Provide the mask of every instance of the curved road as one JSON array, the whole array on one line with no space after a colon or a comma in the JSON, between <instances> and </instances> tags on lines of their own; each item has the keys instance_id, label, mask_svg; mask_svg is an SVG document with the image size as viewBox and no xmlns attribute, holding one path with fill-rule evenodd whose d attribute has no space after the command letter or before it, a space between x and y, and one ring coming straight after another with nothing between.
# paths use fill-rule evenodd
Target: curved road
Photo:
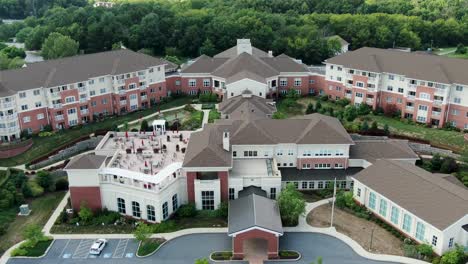
<instances>
[{"instance_id":1,"label":"curved road","mask_svg":"<svg viewBox=\"0 0 468 264\"><path fill-rule=\"evenodd\" d=\"M156 264L160 263L169 264L190 264L194 263L195 259L207 257L213 251L230 250L232 243L230 238L225 234L194 234L180 237L169 241L164 245L154 254L145 258L128 257L122 252L121 257L116 257L116 253L118 249L107 248L113 255L107 258L100 256L97 258L92 258L86 254L87 246L80 249L78 245L83 243L79 243L75 240L56 240L50 251L44 258L34 259L11 258L7 264L79 264L83 263L90 264L128 264L141 263ZM324 264L398 264L396 263L375 261L366 259L356 254L349 246L337 239L327 235L312 233L286 233L280 240L280 245L281 249L294 249L302 253L302 259L296 262L289 262L287 263L308 264L315 260L319 256L323 256ZM132 240L127 249L127 253L136 251L136 243ZM283 264L286 262L272 261L268 261L264 263L279 263ZM114 247L118 248L117 241L112 241ZM64 257L68 251L72 255ZM240 264L244 262L231 262ZM112 247L110 242L108 247Z\"/></svg>"}]
</instances>

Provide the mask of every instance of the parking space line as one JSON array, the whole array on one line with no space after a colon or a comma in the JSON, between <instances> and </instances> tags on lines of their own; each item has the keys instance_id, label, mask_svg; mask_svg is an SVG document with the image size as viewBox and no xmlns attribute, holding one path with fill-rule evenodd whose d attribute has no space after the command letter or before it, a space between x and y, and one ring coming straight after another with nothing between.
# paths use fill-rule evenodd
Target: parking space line
<instances>
[{"instance_id":1,"label":"parking space line","mask_svg":"<svg viewBox=\"0 0 468 264\"><path fill-rule=\"evenodd\" d=\"M65 251L67 248L71 240L69 239L66 243L64 247L59 256L63 256Z\"/></svg>"},{"instance_id":2,"label":"parking space line","mask_svg":"<svg viewBox=\"0 0 468 264\"><path fill-rule=\"evenodd\" d=\"M129 240L130 239L121 239L118 244L115 250L112 258L123 258L125 254L125 251L127 247Z\"/></svg>"},{"instance_id":3,"label":"parking space line","mask_svg":"<svg viewBox=\"0 0 468 264\"><path fill-rule=\"evenodd\" d=\"M85 239L87 240L81 240L72 257L73 258L87 258L89 255L89 250L94 241L89 239Z\"/></svg>"}]
</instances>

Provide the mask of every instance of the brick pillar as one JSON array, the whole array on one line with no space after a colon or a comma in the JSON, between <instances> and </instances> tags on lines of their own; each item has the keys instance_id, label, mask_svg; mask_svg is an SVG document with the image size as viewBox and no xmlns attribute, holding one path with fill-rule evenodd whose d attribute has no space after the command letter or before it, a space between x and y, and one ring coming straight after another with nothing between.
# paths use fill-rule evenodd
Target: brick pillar
<instances>
[{"instance_id":1,"label":"brick pillar","mask_svg":"<svg viewBox=\"0 0 468 264\"><path fill-rule=\"evenodd\" d=\"M277 259L279 256L278 247L279 249L279 238L274 235L269 235L267 239L268 241L268 259Z\"/></svg>"},{"instance_id":2,"label":"brick pillar","mask_svg":"<svg viewBox=\"0 0 468 264\"><path fill-rule=\"evenodd\" d=\"M221 201L228 201L228 172L226 171L221 171L219 172L218 173L218 177L220 180L221 199Z\"/></svg>"},{"instance_id":3,"label":"brick pillar","mask_svg":"<svg viewBox=\"0 0 468 264\"><path fill-rule=\"evenodd\" d=\"M191 203L195 203L195 197L194 182L196 178L197 174L197 172L187 172L187 185L188 201Z\"/></svg>"},{"instance_id":4,"label":"brick pillar","mask_svg":"<svg viewBox=\"0 0 468 264\"><path fill-rule=\"evenodd\" d=\"M232 238L233 242L233 259L236 260L241 260L244 258L243 245L243 239L237 236Z\"/></svg>"}]
</instances>

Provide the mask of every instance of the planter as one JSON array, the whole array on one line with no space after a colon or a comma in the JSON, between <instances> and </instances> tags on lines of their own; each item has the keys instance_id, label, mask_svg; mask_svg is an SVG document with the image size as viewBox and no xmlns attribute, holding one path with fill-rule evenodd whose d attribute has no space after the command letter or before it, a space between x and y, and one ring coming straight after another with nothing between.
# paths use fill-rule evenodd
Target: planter
<instances>
[{"instance_id":1,"label":"planter","mask_svg":"<svg viewBox=\"0 0 468 264\"><path fill-rule=\"evenodd\" d=\"M212 253L211 252L210 258L211 260L216 261L229 261L231 260L233 255L232 251L217 251Z\"/></svg>"},{"instance_id":2,"label":"planter","mask_svg":"<svg viewBox=\"0 0 468 264\"><path fill-rule=\"evenodd\" d=\"M301 258L301 254L299 252L292 250L280 250L278 255L280 260L284 260L295 261L300 259Z\"/></svg>"}]
</instances>

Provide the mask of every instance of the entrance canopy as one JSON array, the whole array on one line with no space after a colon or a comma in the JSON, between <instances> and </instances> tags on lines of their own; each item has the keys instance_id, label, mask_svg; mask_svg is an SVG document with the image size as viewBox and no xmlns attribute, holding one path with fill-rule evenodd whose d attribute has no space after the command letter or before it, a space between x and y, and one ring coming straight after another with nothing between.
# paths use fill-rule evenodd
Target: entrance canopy
<instances>
[{"instance_id":1,"label":"entrance canopy","mask_svg":"<svg viewBox=\"0 0 468 264\"><path fill-rule=\"evenodd\" d=\"M275 200L272 200L262 196L253 193L229 202L228 235L232 237L233 241L233 259L244 259L244 243L247 241L258 241L259 239L267 242L267 254L269 259L273 259L278 258L279 246L279 236L283 235L282 225L278 206Z\"/></svg>"},{"instance_id":2,"label":"entrance canopy","mask_svg":"<svg viewBox=\"0 0 468 264\"><path fill-rule=\"evenodd\" d=\"M253 193L249 195L229 202L228 233L229 236L235 236L238 234L251 230L256 229L275 234L276 236L280 236L283 234L283 230L278 206L275 200L272 200Z\"/></svg>"}]
</instances>

